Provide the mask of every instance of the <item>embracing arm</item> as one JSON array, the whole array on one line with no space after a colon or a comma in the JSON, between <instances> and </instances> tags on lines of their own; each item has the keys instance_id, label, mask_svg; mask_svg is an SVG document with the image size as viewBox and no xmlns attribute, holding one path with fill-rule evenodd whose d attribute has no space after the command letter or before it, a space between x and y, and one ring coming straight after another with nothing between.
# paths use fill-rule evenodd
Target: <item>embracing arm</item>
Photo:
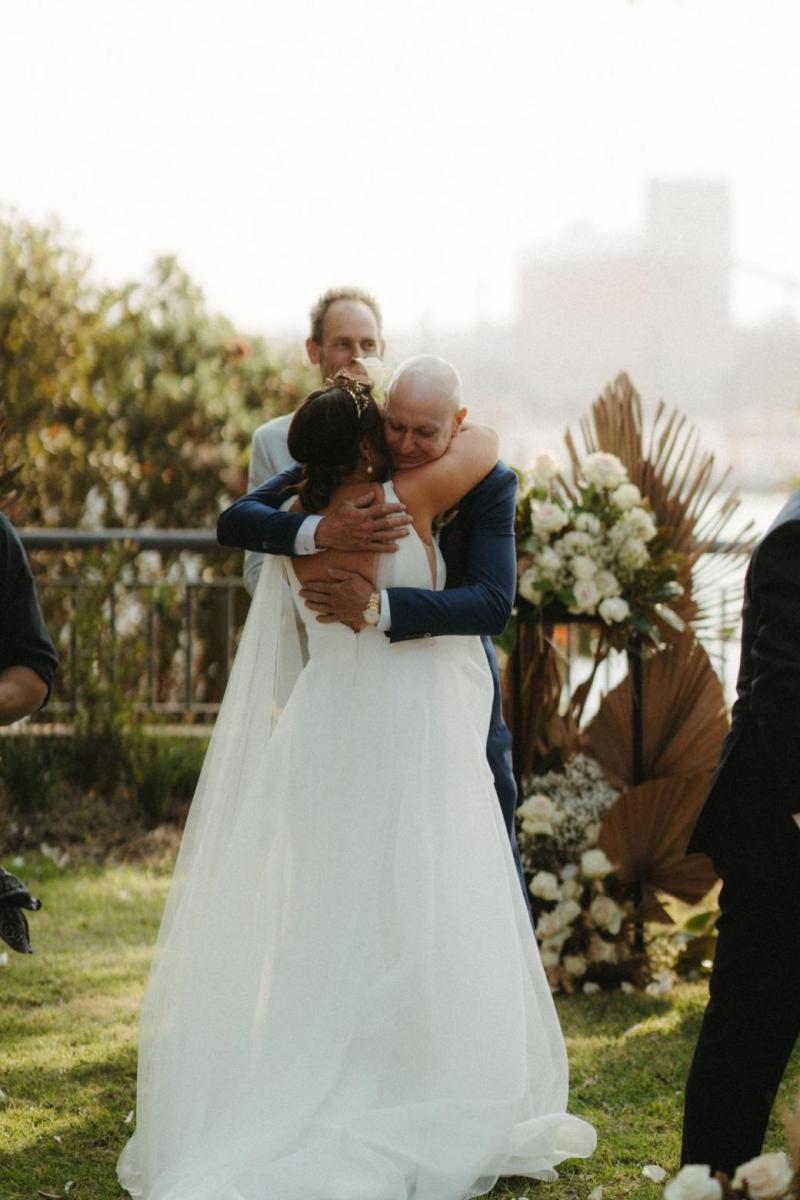
<instances>
[{"instance_id":1,"label":"embracing arm","mask_svg":"<svg viewBox=\"0 0 800 1200\"><path fill-rule=\"evenodd\" d=\"M788 521L772 532L757 549L754 565L754 587L760 607L757 629L752 649L753 673L750 707L765 754L766 768L774 776L780 797L789 813L797 814L800 809L800 740L797 733L800 723L800 522Z\"/></svg>"},{"instance_id":2,"label":"embracing arm","mask_svg":"<svg viewBox=\"0 0 800 1200\"><path fill-rule=\"evenodd\" d=\"M471 506L468 519L462 519L463 531L458 535L466 538L465 556L466 566L464 583L439 592L414 588L389 588L388 595L391 617L390 640L398 641L430 635L499 635L506 626L512 611L516 586L516 558L514 528L517 480L513 472L499 464L466 502Z\"/></svg>"},{"instance_id":3,"label":"embracing arm","mask_svg":"<svg viewBox=\"0 0 800 1200\"><path fill-rule=\"evenodd\" d=\"M220 514L217 524L217 539L222 545L281 555L293 555L296 538L306 514L279 511L280 506L292 490L296 490L301 474L300 468L295 466L270 479L234 503Z\"/></svg>"}]
</instances>

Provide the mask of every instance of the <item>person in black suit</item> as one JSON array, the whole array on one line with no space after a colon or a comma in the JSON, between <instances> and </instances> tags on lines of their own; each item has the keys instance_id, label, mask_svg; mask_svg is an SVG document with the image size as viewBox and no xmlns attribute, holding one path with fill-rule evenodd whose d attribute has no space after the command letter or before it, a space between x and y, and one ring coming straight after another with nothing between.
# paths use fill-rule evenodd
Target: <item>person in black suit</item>
<instances>
[{"instance_id":1,"label":"person in black suit","mask_svg":"<svg viewBox=\"0 0 800 1200\"><path fill-rule=\"evenodd\" d=\"M708 853L722 879L717 947L710 983L710 995L686 1085L682 1162L708 1164L731 1175L736 1166L760 1153L775 1094L800 1029L800 557L800 490L794 493L752 555L745 582L741 660L732 722L710 790L686 851Z\"/></svg>"}]
</instances>

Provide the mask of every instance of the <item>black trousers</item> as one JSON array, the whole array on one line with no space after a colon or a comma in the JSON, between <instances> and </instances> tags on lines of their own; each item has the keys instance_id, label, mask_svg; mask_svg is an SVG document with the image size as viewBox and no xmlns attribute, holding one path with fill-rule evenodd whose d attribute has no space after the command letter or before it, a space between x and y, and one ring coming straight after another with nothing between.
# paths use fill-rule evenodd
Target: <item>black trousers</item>
<instances>
[{"instance_id":1,"label":"black trousers","mask_svg":"<svg viewBox=\"0 0 800 1200\"><path fill-rule=\"evenodd\" d=\"M720 897L719 935L710 985L710 995L686 1085L682 1155L682 1163L701 1163L732 1175L737 1166L760 1153L775 1095L800 1028L800 879L795 888L765 882L740 874L725 879Z\"/></svg>"}]
</instances>

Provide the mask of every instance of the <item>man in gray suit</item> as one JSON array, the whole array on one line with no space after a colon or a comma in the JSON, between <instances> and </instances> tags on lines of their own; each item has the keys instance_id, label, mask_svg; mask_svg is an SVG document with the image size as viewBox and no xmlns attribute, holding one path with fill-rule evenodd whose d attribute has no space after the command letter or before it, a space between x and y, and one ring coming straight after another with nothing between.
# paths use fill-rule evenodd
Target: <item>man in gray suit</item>
<instances>
[{"instance_id":1,"label":"man in gray suit","mask_svg":"<svg viewBox=\"0 0 800 1200\"><path fill-rule=\"evenodd\" d=\"M382 357L384 349L381 311L375 298L364 290L353 287L328 289L317 301L310 312L311 324L310 333L306 343L306 352L311 363L318 367L321 381L333 376L342 369L359 371L359 363L353 366L355 358ZM288 430L294 415L290 413L273 419L258 427L253 436L248 477L248 493L294 464L287 447ZM245 551L244 580L250 595L254 593L263 560L263 554ZM318 547L298 547L299 553L308 552Z\"/></svg>"}]
</instances>

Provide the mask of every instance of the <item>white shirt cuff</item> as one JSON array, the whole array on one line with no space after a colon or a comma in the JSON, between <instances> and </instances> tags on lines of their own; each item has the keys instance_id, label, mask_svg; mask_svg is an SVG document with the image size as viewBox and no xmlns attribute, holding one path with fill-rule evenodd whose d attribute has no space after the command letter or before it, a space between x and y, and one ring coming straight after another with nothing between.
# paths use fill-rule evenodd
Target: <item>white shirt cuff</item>
<instances>
[{"instance_id":1,"label":"white shirt cuff","mask_svg":"<svg viewBox=\"0 0 800 1200\"><path fill-rule=\"evenodd\" d=\"M376 627L379 632L387 633L391 627L391 617L389 599L387 590L381 590L380 594L381 598L380 602L381 606L379 619Z\"/></svg>"},{"instance_id":2,"label":"white shirt cuff","mask_svg":"<svg viewBox=\"0 0 800 1200\"><path fill-rule=\"evenodd\" d=\"M319 549L315 543L315 532L320 522L323 518L318 515L312 515L305 518L298 530L294 544L294 556L303 556L317 553Z\"/></svg>"}]
</instances>

